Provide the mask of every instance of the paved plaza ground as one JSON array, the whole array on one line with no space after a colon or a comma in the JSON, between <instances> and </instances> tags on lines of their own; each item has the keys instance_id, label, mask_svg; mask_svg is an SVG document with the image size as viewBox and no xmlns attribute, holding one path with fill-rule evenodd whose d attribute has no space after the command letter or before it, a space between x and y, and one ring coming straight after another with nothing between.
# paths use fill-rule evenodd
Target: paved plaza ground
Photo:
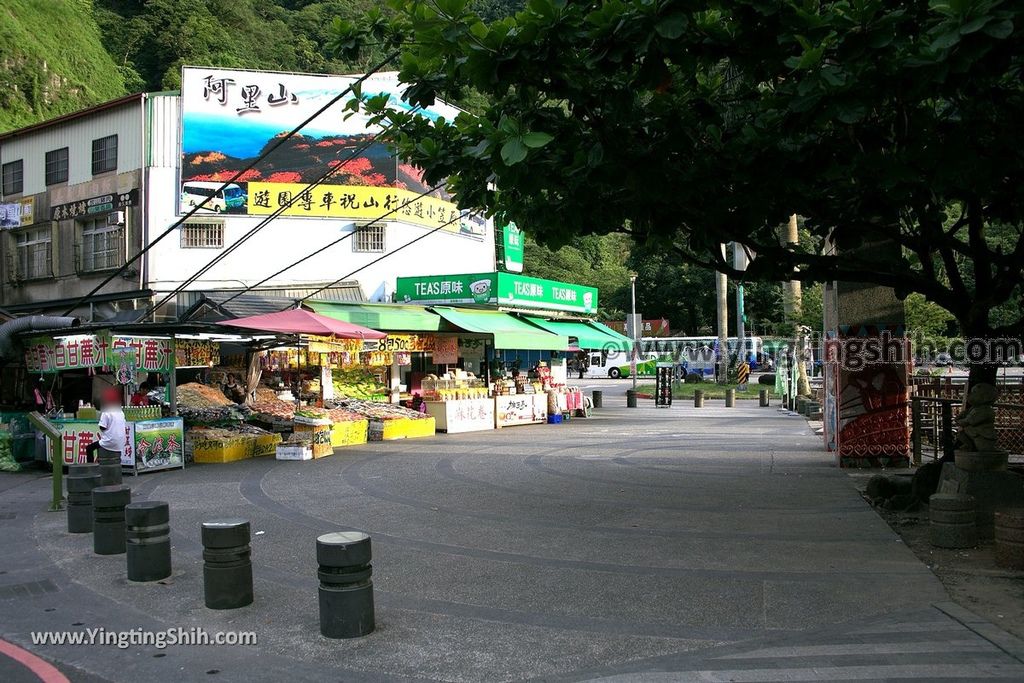
<instances>
[{"instance_id":1,"label":"paved plaza ground","mask_svg":"<svg viewBox=\"0 0 1024 683\"><path fill-rule=\"evenodd\" d=\"M48 660L73 681L653 680L722 681L936 679L1024 679L1021 642L952 603L938 580L859 496L850 477L835 468L804 420L743 401L737 408L684 406L627 410L617 390L596 417L559 426L535 426L353 447L312 463L261 459L126 478L136 499L165 500L171 508L174 573L168 582L128 584L124 556L93 556L91 536L66 534L64 513L46 513L50 481L40 474L0 475L0 638ZM315 537L345 528L372 534L378 630L366 638L344 642L321 638L318 627ZM251 607L214 612L203 607L199 524L205 520L231 516L252 520L256 601ZM30 631L202 627L209 631L256 631L256 647L131 648L31 645ZM0 652L0 680L38 680Z\"/></svg>"}]
</instances>

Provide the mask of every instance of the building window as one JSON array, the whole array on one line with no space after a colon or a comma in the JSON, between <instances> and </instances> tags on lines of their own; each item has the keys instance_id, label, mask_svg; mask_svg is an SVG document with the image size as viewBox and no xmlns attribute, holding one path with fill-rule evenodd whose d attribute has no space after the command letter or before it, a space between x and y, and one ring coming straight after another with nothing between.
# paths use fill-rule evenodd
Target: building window
<instances>
[{"instance_id":1,"label":"building window","mask_svg":"<svg viewBox=\"0 0 1024 683\"><path fill-rule=\"evenodd\" d=\"M2 165L2 195L20 194L23 190L23 160L16 160Z\"/></svg>"},{"instance_id":2,"label":"building window","mask_svg":"<svg viewBox=\"0 0 1024 683\"><path fill-rule=\"evenodd\" d=\"M101 138L93 141L92 146L92 174L95 175L110 171L116 170L117 164L118 135L112 135L107 137Z\"/></svg>"},{"instance_id":3,"label":"building window","mask_svg":"<svg viewBox=\"0 0 1024 683\"><path fill-rule=\"evenodd\" d=\"M69 149L67 147L55 150L46 153L45 158L45 183L47 186L67 182L68 178L68 173Z\"/></svg>"},{"instance_id":4,"label":"building window","mask_svg":"<svg viewBox=\"0 0 1024 683\"><path fill-rule=\"evenodd\" d=\"M220 222L211 222L193 223L183 224L181 235L181 248L224 248L224 224Z\"/></svg>"},{"instance_id":5,"label":"building window","mask_svg":"<svg viewBox=\"0 0 1024 683\"><path fill-rule=\"evenodd\" d=\"M52 235L49 227L44 227L22 231L16 234L16 267L19 278L24 279L47 278L52 276L52 251L51 247Z\"/></svg>"},{"instance_id":6,"label":"building window","mask_svg":"<svg viewBox=\"0 0 1024 683\"><path fill-rule=\"evenodd\" d=\"M385 251L385 226L381 224L371 224L367 225L357 226L353 251L358 252L370 252L381 253Z\"/></svg>"},{"instance_id":7,"label":"building window","mask_svg":"<svg viewBox=\"0 0 1024 683\"><path fill-rule=\"evenodd\" d=\"M82 239L80 248L79 267L80 271L98 271L120 267L124 262L124 225L108 225L107 216L82 222Z\"/></svg>"}]
</instances>

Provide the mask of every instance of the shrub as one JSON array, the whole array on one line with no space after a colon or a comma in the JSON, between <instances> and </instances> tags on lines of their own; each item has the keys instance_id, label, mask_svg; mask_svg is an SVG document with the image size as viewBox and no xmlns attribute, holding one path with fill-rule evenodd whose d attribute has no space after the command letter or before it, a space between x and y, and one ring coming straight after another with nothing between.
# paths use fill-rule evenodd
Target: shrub
<instances>
[{"instance_id":1,"label":"shrub","mask_svg":"<svg viewBox=\"0 0 1024 683\"><path fill-rule=\"evenodd\" d=\"M758 384L763 385L769 385L774 386L776 382L776 374L761 374L758 379Z\"/></svg>"},{"instance_id":2,"label":"shrub","mask_svg":"<svg viewBox=\"0 0 1024 683\"><path fill-rule=\"evenodd\" d=\"M691 384L696 383L700 383L704 380L701 375L697 373L690 373L686 375L685 382Z\"/></svg>"}]
</instances>

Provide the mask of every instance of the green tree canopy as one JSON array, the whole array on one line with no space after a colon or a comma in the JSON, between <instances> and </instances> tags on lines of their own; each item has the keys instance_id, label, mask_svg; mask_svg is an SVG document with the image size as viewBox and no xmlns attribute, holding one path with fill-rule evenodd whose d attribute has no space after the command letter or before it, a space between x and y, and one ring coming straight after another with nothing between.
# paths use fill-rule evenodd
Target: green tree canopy
<instances>
[{"instance_id":1,"label":"green tree canopy","mask_svg":"<svg viewBox=\"0 0 1024 683\"><path fill-rule=\"evenodd\" d=\"M902 296L917 291L953 314L967 334L1021 332L1024 191L1020 182L1024 150L1021 4L994 0L845 0L826 2L743 0L725 4L675 0L529 1L524 12L486 24L460 0L396 0L397 20L371 28L341 21L335 27L336 45L390 40L402 46L401 75L413 103L428 104L437 96L456 100L470 88L485 95L490 104L482 111L435 123L387 110L383 100L365 102L368 109L394 124L393 143L435 182L447 177L462 204L505 214L549 245L563 244L582 234L623 230L694 263L730 272L716 246L735 239L759 254L748 270L751 279L849 280L891 286ZM797 250L780 243L776 227L792 212L803 216L814 239ZM994 326L989 311L1011 301L1014 319Z\"/></svg>"}]
</instances>

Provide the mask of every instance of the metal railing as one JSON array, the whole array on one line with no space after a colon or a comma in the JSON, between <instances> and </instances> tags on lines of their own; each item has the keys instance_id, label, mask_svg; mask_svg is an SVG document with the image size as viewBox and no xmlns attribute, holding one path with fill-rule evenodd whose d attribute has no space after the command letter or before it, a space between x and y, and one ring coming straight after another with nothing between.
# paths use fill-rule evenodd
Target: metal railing
<instances>
[{"instance_id":1,"label":"metal railing","mask_svg":"<svg viewBox=\"0 0 1024 683\"><path fill-rule=\"evenodd\" d=\"M925 396L916 392L911 398L911 435L913 464L921 464L923 454L936 459L948 454L951 458L955 447L955 429L954 416L962 408L962 385L959 396ZM997 446L1009 452L1011 456L1024 456L1024 401L1012 403L1003 402L995 403Z\"/></svg>"}]
</instances>

